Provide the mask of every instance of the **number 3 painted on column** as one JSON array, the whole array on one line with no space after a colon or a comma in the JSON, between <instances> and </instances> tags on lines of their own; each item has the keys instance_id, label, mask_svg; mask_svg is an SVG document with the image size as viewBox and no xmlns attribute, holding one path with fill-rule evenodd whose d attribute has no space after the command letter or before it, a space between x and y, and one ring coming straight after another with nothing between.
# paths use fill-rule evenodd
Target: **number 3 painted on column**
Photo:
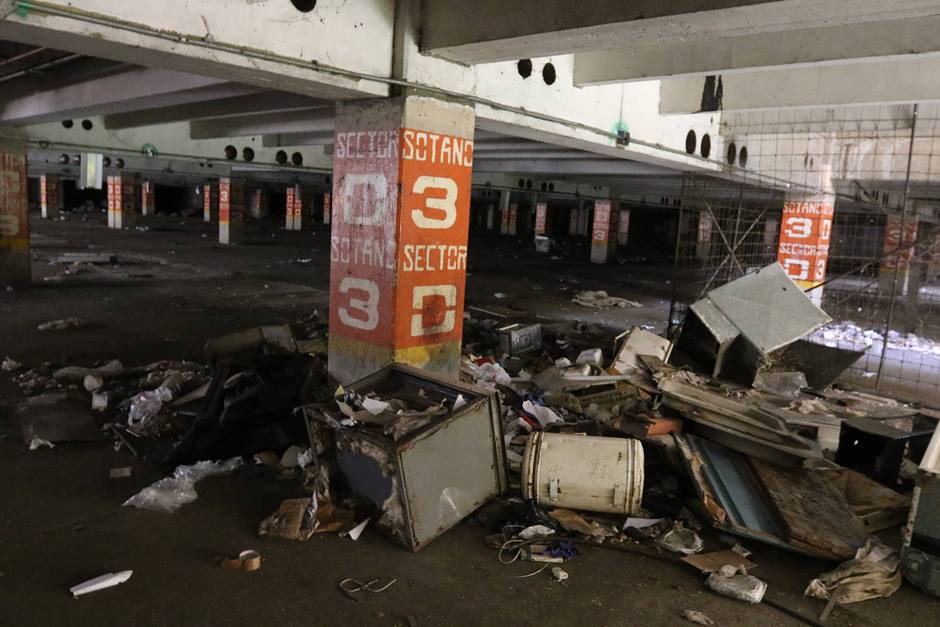
<instances>
[{"instance_id":1,"label":"number 3 painted on column","mask_svg":"<svg viewBox=\"0 0 940 627\"><path fill-rule=\"evenodd\" d=\"M419 228L430 229L448 229L456 222L457 214L457 209L456 205L458 193L457 183L452 179L444 177L420 176L415 181L412 191L417 194L424 194L427 189L442 189L446 194L444 198L425 198L425 208L413 209L411 213L412 219ZM445 212L443 218L428 217L424 209L432 209Z\"/></svg>"},{"instance_id":2,"label":"number 3 painted on column","mask_svg":"<svg viewBox=\"0 0 940 627\"><path fill-rule=\"evenodd\" d=\"M378 326L379 316L377 307L379 298L379 289L375 282L369 280L350 277L346 277L341 282L338 289L341 294L348 294L352 289L364 292L367 296L367 300L349 297L349 308L343 307L338 309L339 318L345 324L350 327L367 331L372 331ZM350 309L365 315L366 319L350 316Z\"/></svg>"}]
</instances>

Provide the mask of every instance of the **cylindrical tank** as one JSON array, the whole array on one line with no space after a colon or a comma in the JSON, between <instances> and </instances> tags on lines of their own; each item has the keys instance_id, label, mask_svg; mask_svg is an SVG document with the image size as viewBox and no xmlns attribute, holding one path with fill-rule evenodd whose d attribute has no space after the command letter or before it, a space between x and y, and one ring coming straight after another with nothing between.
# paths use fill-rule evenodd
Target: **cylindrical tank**
<instances>
[{"instance_id":1,"label":"cylindrical tank","mask_svg":"<svg viewBox=\"0 0 940 627\"><path fill-rule=\"evenodd\" d=\"M640 509L644 483L644 458L642 446L638 440L630 439L536 432L531 435L527 443L522 464L522 488L524 498L534 500L542 505L588 511L624 514L633 513Z\"/></svg>"}]
</instances>

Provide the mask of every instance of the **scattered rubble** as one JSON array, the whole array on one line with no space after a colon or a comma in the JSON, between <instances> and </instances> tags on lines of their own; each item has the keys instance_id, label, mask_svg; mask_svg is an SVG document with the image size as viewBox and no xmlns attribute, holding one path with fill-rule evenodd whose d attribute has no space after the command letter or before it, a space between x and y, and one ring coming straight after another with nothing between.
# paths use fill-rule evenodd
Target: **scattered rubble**
<instances>
[{"instance_id":1,"label":"scattered rubble","mask_svg":"<svg viewBox=\"0 0 940 627\"><path fill-rule=\"evenodd\" d=\"M682 613L682 617L689 622L702 625L714 625L715 621L703 613L695 610L684 610Z\"/></svg>"},{"instance_id":2,"label":"scattered rubble","mask_svg":"<svg viewBox=\"0 0 940 627\"><path fill-rule=\"evenodd\" d=\"M602 290L585 290L577 293L570 302L591 308L605 309L614 307L619 308L638 308L642 306L640 303L623 298L617 297L609 296L607 292Z\"/></svg>"},{"instance_id":3,"label":"scattered rubble","mask_svg":"<svg viewBox=\"0 0 940 627\"><path fill-rule=\"evenodd\" d=\"M716 546L715 530L840 564L810 583L806 594L844 604L893 593L901 583L902 554L877 542L872 533L902 523L911 505L905 490L929 485L915 467L938 414L832 384L858 354L852 351L818 352L809 343L830 319L776 270L768 268L717 289L691 308L675 343L638 327L614 337L595 325L540 323L509 307L468 308L458 381L395 364L350 385L337 386L325 373L326 324L315 314L292 325L262 326L208 341L204 365L169 361L128 368L118 361L88 365L43 364L19 373L14 380L35 400L54 394L78 398L86 420L104 422L95 432L114 437L115 446L168 463L176 469L123 504L168 513L197 498L195 484L205 477L231 473L247 459L256 462L242 471L295 482L304 495L285 500L257 526L260 537L298 542L329 532L356 540L368 528L415 552L464 520L487 529L486 543L501 564L519 569L519 576L566 582L569 563L588 546L612 547L688 566L707 576L706 586L717 593L752 603L762 603L768 584L750 574L758 561L732 539ZM879 435L885 451L901 451L878 469L846 461L841 440L862 426ZM640 306L604 293L584 291L573 301L594 308ZM394 581L345 579L339 586L347 596L386 590ZM246 571L245 563L260 565L260 555L250 550L235 559L220 558L221 565ZM685 610L683 619L705 625L715 622L697 610ZM878 473L890 465L891 482Z\"/></svg>"},{"instance_id":4,"label":"scattered rubble","mask_svg":"<svg viewBox=\"0 0 940 627\"><path fill-rule=\"evenodd\" d=\"M88 324L85 320L78 318L68 318L66 319L59 319L46 322L37 326L37 330L42 331L59 331L83 328Z\"/></svg>"},{"instance_id":5,"label":"scattered rubble","mask_svg":"<svg viewBox=\"0 0 940 627\"><path fill-rule=\"evenodd\" d=\"M865 329L848 320L830 324L808 335L807 340L832 347L840 347L846 345L856 348L866 349L875 346L880 347L884 341L883 332L870 329ZM940 342L920 337L913 333L902 333L891 330L888 335L888 348L893 350L908 351L936 356L940 356Z\"/></svg>"}]
</instances>

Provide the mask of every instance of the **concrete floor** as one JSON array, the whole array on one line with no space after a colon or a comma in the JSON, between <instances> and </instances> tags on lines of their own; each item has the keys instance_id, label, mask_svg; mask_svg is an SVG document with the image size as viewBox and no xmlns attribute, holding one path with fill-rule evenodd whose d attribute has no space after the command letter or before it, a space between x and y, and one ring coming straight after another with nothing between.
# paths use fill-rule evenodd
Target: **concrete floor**
<instances>
[{"instance_id":1,"label":"concrete floor","mask_svg":"<svg viewBox=\"0 0 940 627\"><path fill-rule=\"evenodd\" d=\"M462 523L417 554L409 554L369 529L357 543L331 535L302 543L259 540L256 526L283 498L301 495L295 484L248 472L200 483L199 500L170 515L119 507L121 502L161 475L161 470L101 443L27 452L15 428L0 422L0 625L320 625L570 625L578 622L599 626L682 624L681 610L698 609L724 625L798 625L802 623L766 605L750 606L709 593L697 573L645 557L591 546L564 567L572 576L565 584L552 584L548 573L517 579L535 569L531 563L500 564L482 529ZM33 366L47 360L75 364L118 357L130 366L165 358L199 360L205 338L253 325L288 322L328 304L328 237L324 232L284 233L275 222L249 228L251 244L226 249L214 244L215 231L197 220L161 217L145 221L151 231L110 232L97 222L33 222L36 288L0 295L0 351ZM669 288L658 269L615 265L602 269L580 261L548 260L511 240L485 235L471 239L468 303L516 305L536 313L626 327L639 322L663 323ZM807 615L819 615L823 602L802 598L804 585L829 564L745 541L770 589L767 597ZM890 598L835 611L830 625L934 624L940 614L940 603L906 586ZM141 262L106 276L74 276L61 283L42 280L61 272L47 260L63 251L109 250ZM572 305L559 289L564 284L581 289L603 289L644 303L643 308L595 312ZM122 569L134 569L133 579L119 587L73 601L67 588L87 578ZM249 547L260 549L266 561L258 573L239 573L218 568L212 558ZM386 592L354 601L336 587L345 578L397 577L399 581ZM85 317L93 326L63 333L36 332L37 323L65 316ZM7 373L0 373L0 401L20 397ZM133 465L131 479L108 481L110 467Z\"/></svg>"}]
</instances>

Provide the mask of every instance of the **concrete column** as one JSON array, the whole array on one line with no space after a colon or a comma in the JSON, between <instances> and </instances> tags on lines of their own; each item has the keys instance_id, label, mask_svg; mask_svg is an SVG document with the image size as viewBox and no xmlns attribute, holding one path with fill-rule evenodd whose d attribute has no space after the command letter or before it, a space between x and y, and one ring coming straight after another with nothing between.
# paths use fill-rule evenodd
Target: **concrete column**
<instances>
[{"instance_id":1,"label":"concrete column","mask_svg":"<svg viewBox=\"0 0 940 627\"><path fill-rule=\"evenodd\" d=\"M909 207L906 219L903 226L904 233L902 237L902 217L900 213L892 214L887 217L884 248L883 249L885 256L880 264L879 273L879 291L884 294L891 295L896 275L898 280L897 295L902 296L907 295L910 281L912 260L914 256L914 248L912 244L917 240L918 226L918 220L913 207ZM908 247L898 255L889 253L896 251L902 247Z\"/></svg>"},{"instance_id":2,"label":"concrete column","mask_svg":"<svg viewBox=\"0 0 940 627\"><path fill-rule=\"evenodd\" d=\"M765 220L763 235L763 244L768 250L772 250L777 244L777 229L779 224L779 220L775 218L769 218Z\"/></svg>"},{"instance_id":3,"label":"concrete column","mask_svg":"<svg viewBox=\"0 0 940 627\"><path fill-rule=\"evenodd\" d=\"M617 244L621 247L627 247L628 245L630 224L630 209L621 209L618 216L617 233Z\"/></svg>"},{"instance_id":4,"label":"concrete column","mask_svg":"<svg viewBox=\"0 0 940 627\"><path fill-rule=\"evenodd\" d=\"M590 221L591 213L588 201L582 200L580 209L578 213L579 217L578 226L578 235L588 235L591 226Z\"/></svg>"},{"instance_id":5,"label":"concrete column","mask_svg":"<svg viewBox=\"0 0 940 627\"><path fill-rule=\"evenodd\" d=\"M695 255L697 259L706 259L710 256L713 231L713 222L709 213L703 211L699 213L697 225L696 240L696 251Z\"/></svg>"},{"instance_id":6,"label":"concrete column","mask_svg":"<svg viewBox=\"0 0 940 627\"><path fill-rule=\"evenodd\" d=\"M500 234L509 234L509 218L511 193L507 190L502 190L500 196Z\"/></svg>"},{"instance_id":7,"label":"concrete column","mask_svg":"<svg viewBox=\"0 0 940 627\"><path fill-rule=\"evenodd\" d=\"M491 203L487 205L486 222L486 229L490 231L494 230L496 227L496 206Z\"/></svg>"},{"instance_id":8,"label":"concrete column","mask_svg":"<svg viewBox=\"0 0 940 627\"><path fill-rule=\"evenodd\" d=\"M120 173L108 177L108 227L114 229L133 228L136 224L136 219L138 211L138 192L139 184L135 174Z\"/></svg>"},{"instance_id":9,"label":"concrete column","mask_svg":"<svg viewBox=\"0 0 940 627\"><path fill-rule=\"evenodd\" d=\"M510 203L508 208L507 227L507 234L513 236L517 235L518 229L519 211L517 203Z\"/></svg>"},{"instance_id":10,"label":"concrete column","mask_svg":"<svg viewBox=\"0 0 940 627\"><path fill-rule=\"evenodd\" d=\"M244 242L245 204L245 183L243 179L224 177L219 180L219 244L239 244Z\"/></svg>"},{"instance_id":11,"label":"concrete column","mask_svg":"<svg viewBox=\"0 0 940 627\"><path fill-rule=\"evenodd\" d=\"M64 191L62 187L60 177L56 175L43 174L40 178L40 186L41 214L44 219L57 219L64 204Z\"/></svg>"},{"instance_id":12,"label":"concrete column","mask_svg":"<svg viewBox=\"0 0 940 627\"><path fill-rule=\"evenodd\" d=\"M263 189L257 188L252 190L250 196L250 216L254 219L260 219L266 215L266 197Z\"/></svg>"},{"instance_id":13,"label":"concrete column","mask_svg":"<svg viewBox=\"0 0 940 627\"><path fill-rule=\"evenodd\" d=\"M25 132L17 128L0 128L0 286L24 287L31 284L31 268L27 184L27 140Z\"/></svg>"},{"instance_id":14,"label":"concrete column","mask_svg":"<svg viewBox=\"0 0 940 627\"><path fill-rule=\"evenodd\" d=\"M546 235L547 209L547 201L536 202L535 209L535 216L534 235L537 237Z\"/></svg>"},{"instance_id":15,"label":"concrete column","mask_svg":"<svg viewBox=\"0 0 940 627\"><path fill-rule=\"evenodd\" d=\"M569 235L578 235L578 227L580 219L580 208L572 208L569 215L569 220L568 231Z\"/></svg>"},{"instance_id":16,"label":"concrete column","mask_svg":"<svg viewBox=\"0 0 940 627\"><path fill-rule=\"evenodd\" d=\"M394 362L410 364L454 379L459 374L470 206L474 114L473 107L422 96L408 95L392 99L338 103L335 123L333 197L335 205L331 242L331 269L329 373L345 384Z\"/></svg>"},{"instance_id":17,"label":"concrete column","mask_svg":"<svg viewBox=\"0 0 940 627\"><path fill-rule=\"evenodd\" d=\"M155 183L151 180L143 180L140 185L141 195L141 216L151 216L155 215Z\"/></svg>"},{"instance_id":18,"label":"concrete column","mask_svg":"<svg viewBox=\"0 0 940 627\"><path fill-rule=\"evenodd\" d=\"M611 236L616 234L616 225L612 223L612 217L615 213L611 207L611 200L596 200L594 204L594 217L592 233L591 263L604 264L609 263L612 257L612 251L616 249Z\"/></svg>"},{"instance_id":19,"label":"concrete column","mask_svg":"<svg viewBox=\"0 0 940 627\"><path fill-rule=\"evenodd\" d=\"M810 289L822 283L825 279L831 237L835 198L833 193L824 192L815 194L788 193L782 214L778 252L778 261L790 277L804 290ZM822 301L822 287L809 292L810 297L818 306Z\"/></svg>"},{"instance_id":20,"label":"concrete column","mask_svg":"<svg viewBox=\"0 0 940 627\"><path fill-rule=\"evenodd\" d=\"M207 181L204 185L204 201L203 214L204 222L210 223L218 216L219 208L219 194L218 183Z\"/></svg>"},{"instance_id":21,"label":"concrete column","mask_svg":"<svg viewBox=\"0 0 940 627\"><path fill-rule=\"evenodd\" d=\"M330 226L332 217L332 194L328 192L323 195L323 207L322 211L323 219L323 223Z\"/></svg>"},{"instance_id":22,"label":"concrete column","mask_svg":"<svg viewBox=\"0 0 940 627\"><path fill-rule=\"evenodd\" d=\"M303 221L302 212L303 192L300 184L295 184L287 189L285 213L285 229L289 231L297 230L301 230Z\"/></svg>"}]
</instances>

